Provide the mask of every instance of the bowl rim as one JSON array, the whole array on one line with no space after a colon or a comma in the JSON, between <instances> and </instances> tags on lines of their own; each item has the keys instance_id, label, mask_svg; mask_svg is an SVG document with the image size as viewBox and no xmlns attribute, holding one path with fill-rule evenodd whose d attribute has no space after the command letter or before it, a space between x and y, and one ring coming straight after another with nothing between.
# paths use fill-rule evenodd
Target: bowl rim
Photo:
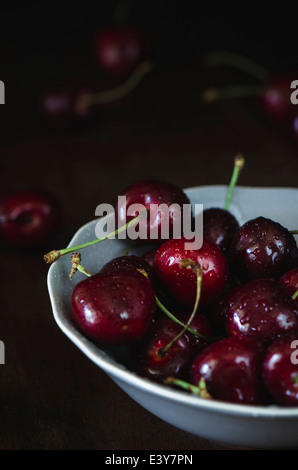
<instances>
[{"instance_id":1,"label":"bowl rim","mask_svg":"<svg viewBox=\"0 0 298 470\"><path fill-rule=\"evenodd\" d=\"M106 373L113 378L143 391L165 399L169 399L178 403L203 410L223 414L235 415L250 418L275 418L298 419L298 407L292 406L266 405L248 405L233 403L212 399L210 400L193 395L182 390L177 390L162 384L155 383L134 373L121 364L110 358L101 350L100 345L97 345L90 340L66 319L62 315L57 306L55 296L55 289L52 281L59 266L54 262L49 268L47 276L47 285L54 318L57 324L62 331L86 356ZM294 190L298 192L298 189L293 187L267 187L239 186L234 189L238 191L245 190ZM76 231L68 245L69 247L77 245L75 240L98 219L94 219L83 225ZM226 189L227 185L205 185L196 187L189 187L183 190L189 192L199 189L206 189L219 188Z\"/></svg>"}]
</instances>

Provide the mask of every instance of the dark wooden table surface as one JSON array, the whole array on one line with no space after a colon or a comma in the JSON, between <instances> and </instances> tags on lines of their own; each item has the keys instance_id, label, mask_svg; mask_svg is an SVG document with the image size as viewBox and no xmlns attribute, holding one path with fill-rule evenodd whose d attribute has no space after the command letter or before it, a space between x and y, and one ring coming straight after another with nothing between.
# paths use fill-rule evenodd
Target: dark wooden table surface
<instances>
[{"instance_id":1,"label":"dark wooden table surface","mask_svg":"<svg viewBox=\"0 0 298 470\"><path fill-rule=\"evenodd\" d=\"M225 101L207 107L200 104L200 91L209 85L224 85L254 80L234 68L222 66L212 70L202 68L199 54L184 54L177 49L178 61L173 60L174 54L169 44L163 49L164 57L171 50L171 60L164 61L158 56L156 69L145 78L129 99L116 106L102 109L91 126L74 132L57 133L43 126L36 112L36 97L43 82L69 69L73 74L83 70L95 77L95 69L88 54L83 53L89 41L89 35L80 35L74 48L70 44L73 38L65 40L61 49L43 38L50 30L49 26L39 44L37 34L43 32L41 23L21 41L21 33L15 37L7 25L0 47L1 76L6 86L6 104L1 106L0 155L1 194L23 188L40 187L52 193L59 201L63 210L63 226L59 234L59 244L64 246L81 225L94 218L95 207L102 202L113 202L124 187L136 180L151 178L169 181L183 187L213 184L225 184L229 181L234 156L239 150L246 156L246 166L241 178L241 185L297 187L298 161L298 144L285 132L264 116L253 98ZM49 300L46 281L48 267L43 263L42 252L33 254L15 252L1 246L1 295L0 338L5 344L5 364L0 366L1 387L0 414L1 432L0 449L21 449L173 450L226 450L239 448L193 436L168 425L142 408L115 385L111 379L80 352L63 334L54 321ZM69 30L73 37L79 20L74 14ZM15 14L14 22L19 28L23 20ZM222 47L219 39L209 47Z\"/></svg>"}]
</instances>

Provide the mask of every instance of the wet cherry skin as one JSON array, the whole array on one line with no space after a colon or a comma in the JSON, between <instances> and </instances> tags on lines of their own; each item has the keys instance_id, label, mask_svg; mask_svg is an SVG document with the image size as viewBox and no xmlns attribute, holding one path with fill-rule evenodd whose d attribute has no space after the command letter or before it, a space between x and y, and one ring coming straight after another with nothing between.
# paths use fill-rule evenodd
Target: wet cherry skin
<instances>
[{"instance_id":1,"label":"wet cherry skin","mask_svg":"<svg viewBox=\"0 0 298 470\"><path fill-rule=\"evenodd\" d=\"M226 329L230 336L243 336L252 337L264 344L269 344L280 336L291 333L296 333L298 336L298 309L295 303L287 294L284 288L278 280L270 279L258 279L249 282L234 289L226 305L225 316Z\"/></svg>"},{"instance_id":2,"label":"wet cherry skin","mask_svg":"<svg viewBox=\"0 0 298 470\"><path fill-rule=\"evenodd\" d=\"M243 282L258 278L270 277L277 278L295 266L297 262L297 246L294 236L284 227L280 224L265 217L258 217L247 222L239 228L233 240L231 247L229 256L231 268L237 277Z\"/></svg>"},{"instance_id":3,"label":"wet cherry skin","mask_svg":"<svg viewBox=\"0 0 298 470\"><path fill-rule=\"evenodd\" d=\"M155 253L154 262L154 268L156 276L160 284L170 298L174 299L179 305L189 308L193 307L195 302L197 286L197 278L195 273L190 269L180 266L180 262L185 259L190 259L196 262L202 270L202 285L199 306L202 307L215 300L224 291L228 276L228 272L227 259L220 249L213 243L205 240L201 248L197 250L185 250L185 244L186 240L182 238L169 240L160 246Z\"/></svg>"},{"instance_id":4,"label":"wet cherry skin","mask_svg":"<svg viewBox=\"0 0 298 470\"><path fill-rule=\"evenodd\" d=\"M176 341L164 355L160 354L163 348L180 333L183 327L173 321L165 316L161 316L156 320L144 339L142 341L137 352L137 373L154 381L161 383L168 377L187 378L190 364L195 355L207 345L208 341L198 337L187 331ZM196 315L191 327L196 331L204 335L211 337L213 333L211 328L207 321L200 315Z\"/></svg>"},{"instance_id":5,"label":"wet cherry skin","mask_svg":"<svg viewBox=\"0 0 298 470\"><path fill-rule=\"evenodd\" d=\"M201 379L204 379L207 390L213 399L236 403L249 404L259 404L263 403L265 394L263 388L264 388L260 379L263 350L259 343L250 338L228 337L211 344L204 349L195 357L190 370L191 384L198 385Z\"/></svg>"},{"instance_id":6,"label":"wet cherry skin","mask_svg":"<svg viewBox=\"0 0 298 470\"><path fill-rule=\"evenodd\" d=\"M95 341L103 344L118 345L128 345L137 341L144 336L150 327L155 313L156 305L154 290L148 278L135 269L123 269L116 272L104 273L98 273L82 281L75 286L72 295L72 311L74 320L82 332Z\"/></svg>"},{"instance_id":7,"label":"wet cherry skin","mask_svg":"<svg viewBox=\"0 0 298 470\"><path fill-rule=\"evenodd\" d=\"M227 254L230 248L233 239L236 233L240 226L234 215L230 212L224 209L218 208L211 208L203 211L203 234L204 238L214 243L221 248L223 252Z\"/></svg>"},{"instance_id":8,"label":"wet cherry skin","mask_svg":"<svg viewBox=\"0 0 298 470\"><path fill-rule=\"evenodd\" d=\"M298 335L294 335L290 336L286 336L278 339L270 345L266 352L263 362L262 369L262 376L265 384L276 403L282 406L298 406L298 356L297 352L298 348Z\"/></svg>"},{"instance_id":9,"label":"wet cherry skin","mask_svg":"<svg viewBox=\"0 0 298 470\"><path fill-rule=\"evenodd\" d=\"M154 282L154 273L152 268L148 262L142 257L135 255L124 255L112 259L105 264L101 269L100 272L105 273L117 272L126 268L129 269L135 269L143 271L147 274L149 278L152 283Z\"/></svg>"},{"instance_id":10,"label":"wet cherry skin","mask_svg":"<svg viewBox=\"0 0 298 470\"><path fill-rule=\"evenodd\" d=\"M298 268L296 267L283 274L284 275L280 278L280 282L283 284L290 296L293 296L298 289ZM298 302L298 298L296 296L296 303Z\"/></svg>"},{"instance_id":11,"label":"wet cherry skin","mask_svg":"<svg viewBox=\"0 0 298 470\"><path fill-rule=\"evenodd\" d=\"M7 194L0 199L0 235L5 244L13 248L22 249L40 247L46 244L55 234L60 226L61 220L61 211L58 203L51 195L39 190L23 190Z\"/></svg>"},{"instance_id":12,"label":"wet cherry skin","mask_svg":"<svg viewBox=\"0 0 298 470\"><path fill-rule=\"evenodd\" d=\"M141 204L146 210L152 212L147 214L147 221L141 221L139 225L143 224L145 238L141 238L143 243L159 244L166 239L171 238L173 234L173 227L176 220L181 216L181 232L182 234L183 206L187 204L190 209L190 200L183 190L176 185L164 182L151 180L152 181L139 181L132 184L121 193L127 199L119 200L115 208L116 219L119 223L120 227L138 215L138 210L128 217L127 210L134 204ZM155 214L152 205L159 206L164 203L167 207L173 206L169 213L169 217L167 220L167 214L159 210ZM163 221L169 220L169 233L163 234L161 229Z\"/></svg>"}]
</instances>

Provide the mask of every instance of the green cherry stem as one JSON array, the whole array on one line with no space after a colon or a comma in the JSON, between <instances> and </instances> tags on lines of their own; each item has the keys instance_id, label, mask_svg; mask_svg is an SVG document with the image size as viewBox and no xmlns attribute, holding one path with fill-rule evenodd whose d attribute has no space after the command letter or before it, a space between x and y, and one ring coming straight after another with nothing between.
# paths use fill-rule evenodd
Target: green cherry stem
<instances>
[{"instance_id":1,"label":"green cherry stem","mask_svg":"<svg viewBox=\"0 0 298 470\"><path fill-rule=\"evenodd\" d=\"M187 322L177 336L175 337L164 347L159 350L159 355L162 357L166 355L174 343L187 331L191 324L197 311L201 293L202 277L202 272L198 264L192 260L188 259L181 261L180 266L188 269L192 269L195 273L197 277L197 285L196 296L194 306L192 311Z\"/></svg>"},{"instance_id":2,"label":"green cherry stem","mask_svg":"<svg viewBox=\"0 0 298 470\"><path fill-rule=\"evenodd\" d=\"M229 99L242 98L256 96L262 96L265 91L265 87L263 86L248 85L239 85L229 86L222 88L217 88L211 87L204 90L201 95L201 101L206 104L212 103L216 101Z\"/></svg>"},{"instance_id":3,"label":"green cherry stem","mask_svg":"<svg viewBox=\"0 0 298 470\"><path fill-rule=\"evenodd\" d=\"M52 263L62 256L70 253L76 251L92 246L103 241L124 231L131 226L137 223L141 219L143 210L139 215L124 225L120 227L106 236L101 238L98 238L80 245L75 246L57 250L53 250L43 256L44 260L48 265Z\"/></svg>"},{"instance_id":4,"label":"green cherry stem","mask_svg":"<svg viewBox=\"0 0 298 470\"><path fill-rule=\"evenodd\" d=\"M157 306L167 315L170 319L184 328L187 326L182 322L169 311L160 301L157 296L155 297ZM206 340L210 340L214 338L207 337L197 332L189 327L187 329L188 331L196 336Z\"/></svg>"},{"instance_id":5,"label":"green cherry stem","mask_svg":"<svg viewBox=\"0 0 298 470\"><path fill-rule=\"evenodd\" d=\"M296 292L292 295L292 299L295 300L297 298L298 294L298 290L296 290Z\"/></svg>"},{"instance_id":6,"label":"green cherry stem","mask_svg":"<svg viewBox=\"0 0 298 470\"><path fill-rule=\"evenodd\" d=\"M150 61L146 61L137 66L134 71L126 81L117 87L113 89L93 94L89 94L83 95L78 104L78 107L82 106L84 109L86 106L104 104L113 102L121 99L126 96L134 90L139 84L144 77L146 75L153 70L153 65Z\"/></svg>"},{"instance_id":7,"label":"green cherry stem","mask_svg":"<svg viewBox=\"0 0 298 470\"><path fill-rule=\"evenodd\" d=\"M182 322L169 311L160 301L157 296L155 297L157 306L159 307L161 311L167 315L170 319L184 328L185 328L186 325ZM189 327L188 326L187 330L196 336L200 337L204 339L210 340L210 338L200 334L194 330Z\"/></svg>"},{"instance_id":8,"label":"green cherry stem","mask_svg":"<svg viewBox=\"0 0 298 470\"><path fill-rule=\"evenodd\" d=\"M234 189L237 183L240 173L244 167L245 161L244 156L243 158L242 154L237 154L234 160L234 167L227 194L224 209L227 210L229 209Z\"/></svg>"},{"instance_id":9,"label":"green cherry stem","mask_svg":"<svg viewBox=\"0 0 298 470\"><path fill-rule=\"evenodd\" d=\"M298 230L291 230L290 233L294 235L297 235L298 234Z\"/></svg>"},{"instance_id":10,"label":"green cherry stem","mask_svg":"<svg viewBox=\"0 0 298 470\"><path fill-rule=\"evenodd\" d=\"M174 377L169 377L163 382L167 385L175 385L202 398L212 399L210 398L212 398L207 389L205 381L202 377L197 386L187 382L181 379L173 378Z\"/></svg>"},{"instance_id":11,"label":"green cherry stem","mask_svg":"<svg viewBox=\"0 0 298 470\"><path fill-rule=\"evenodd\" d=\"M220 338L213 338L207 337L192 329L186 325L177 318L161 303L157 296L155 296L156 303L159 308L174 322L178 324L188 331L196 336L209 341L214 341ZM93 276L93 274L81 265L81 256L79 252L74 252L71 257L72 265L72 269L69 277L71 280L77 271L78 271L84 274L89 277ZM140 272L148 278L148 274L142 269L138 269L139 273Z\"/></svg>"},{"instance_id":12,"label":"green cherry stem","mask_svg":"<svg viewBox=\"0 0 298 470\"><path fill-rule=\"evenodd\" d=\"M226 65L234 67L248 74L254 78L262 82L270 77L271 73L266 69L262 66L249 58L241 54L230 51L221 50L223 51L212 51L206 54L203 58L203 65L209 67L219 66Z\"/></svg>"}]
</instances>

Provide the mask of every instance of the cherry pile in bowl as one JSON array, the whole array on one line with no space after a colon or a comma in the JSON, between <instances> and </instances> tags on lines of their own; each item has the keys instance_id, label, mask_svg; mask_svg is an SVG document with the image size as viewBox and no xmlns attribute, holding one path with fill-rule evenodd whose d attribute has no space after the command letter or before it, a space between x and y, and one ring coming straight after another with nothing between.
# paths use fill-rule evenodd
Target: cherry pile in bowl
<instances>
[{"instance_id":1,"label":"cherry pile in bowl","mask_svg":"<svg viewBox=\"0 0 298 470\"><path fill-rule=\"evenodd\" d=\"M129 347L134 360L133 372L156 383L189 391L207 399L250 405L298 406L298 297L298 251L294 233L279 223L261 215L241 225L227 208L204 209L204 239L200 249L187 249L184 237L153 240L156 246L144 247L144 255L125 254L108 262L95 273L91 273L81 263L80 246L52 252L44 257L47 262L52 262L60 256L73 251L71 278L78 269L88 276L74 287L71 300L73 319L81 332L99 345ZM146 181L131 185L125 193L130 203L139 202L145 205L156 201L183 205L189 199L182 190L170 184Z\"/></svg>"}]
</instances>

